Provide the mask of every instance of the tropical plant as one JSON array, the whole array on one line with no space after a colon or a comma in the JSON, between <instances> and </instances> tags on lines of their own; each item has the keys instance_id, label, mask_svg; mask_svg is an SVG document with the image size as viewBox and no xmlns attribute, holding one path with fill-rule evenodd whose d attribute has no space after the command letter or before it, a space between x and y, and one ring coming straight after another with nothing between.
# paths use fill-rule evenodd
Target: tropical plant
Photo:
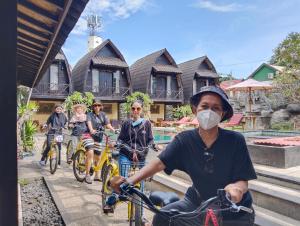
<instances>
[{"instance_id":1,"label":"tropical plant","mask_svg":"<svg viewBox=\"0 0 300 226\"><path fill-rule=\"evenodd\" d=\"M292 32L279 44L277 48L275 48L274 53L271 59L270 63L285 67L284 69L280 74L276 76L274 80L274 84L277 89L277 91L281 93L285 97L286 97L289 102L300 102L300 43L300 33Z\"/></svg>"},{"instance_id":2,"label":"tropical plant","mask_svg":"<svg viewBox=\"0 0 300 226\"><path fill-rule=\"evenodd\" d=\"M75 91L75 92L68 96L64 102L63 104L65 108L66 109L70 111L72 109L73 105L78 104L85 104L87 106L88 110L89 108L92 104L94 97L94 95L90 92L81 93L77 91Z\"/></svg>"},{"instance_id":3,"label":"tropical plant","mask_svg":"<svg viewBox=\"0 0 300 226\"><path fill-rule=\"evenodd\" d=\"M29 102L28 104L24 103L21 104L18 108L18 116L21 117L25 115L26 114L30 114L30 115L34 112L38 111L39 106L38 105L36 102Z\"/></svg>"},{"instance_id":4,"label":"tropical plant","mask_svg":"<svg viewBox=\"0 0 300 226\"><path fill-rule=\"evenodd\" d=\"M173 109L173 116L175 119L179 119L183 117L187 117L192 116L193 112L192 114L192 110L190 106L191 105L183 105L181 106L177 106L177 107Z\"/></svg>"},{"instance_id":5,"label":"tropical plant","mask_svg":"<svg viewBox=\"0 0 300 226\"><path fill-rule=\"evenodd\" d=\"M36 124L31 120L26 120L23 125L22 136L23 146L25 151L29 151L33 149L34 143L33 135L37 132L37 128L38 128Z\"/></svg>"},{"instance_id":6,"label":"tropical plant","mask_svg":"<svg viewBox=\"0 0 300 226\"><path fill-rule=\"evenodd\" d=\"M140 92L135 92L130 95L126 97L125 110L128 114L130 112L131 106L136 100L141 100L143 103L143 111L145 115L145 116L150 117L150 107L153 102L149 96L150 95Z\"/></svg>"}]
</instances>

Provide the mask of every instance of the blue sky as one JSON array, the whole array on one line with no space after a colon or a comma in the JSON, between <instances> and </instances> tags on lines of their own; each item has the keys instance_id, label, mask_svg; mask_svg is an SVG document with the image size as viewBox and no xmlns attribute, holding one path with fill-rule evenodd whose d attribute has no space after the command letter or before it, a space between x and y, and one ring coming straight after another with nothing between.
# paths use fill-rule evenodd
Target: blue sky
<instances>
[{"instance_id":1,"label":"blue sky","mask_svg":"<svg viewBox=\"0 0 300 226\"><path fill-rule=\"evenodd\" d=\"M64 44L63 49L72 67L87 51L87 44L88 32L86 26L86 15L93 13L102 16L102 26L98 34L104 39L111 39L123 54L129 66L143 56L166 47L177 63L179 63L205 55L209 57L219 73L231 73L238 78L245 78L262 63L269 60L275 47L292 31L300 32L300 0L254 0L250 1L234 0L90 0L80 19Z\"/></svg>"}]
</instances>

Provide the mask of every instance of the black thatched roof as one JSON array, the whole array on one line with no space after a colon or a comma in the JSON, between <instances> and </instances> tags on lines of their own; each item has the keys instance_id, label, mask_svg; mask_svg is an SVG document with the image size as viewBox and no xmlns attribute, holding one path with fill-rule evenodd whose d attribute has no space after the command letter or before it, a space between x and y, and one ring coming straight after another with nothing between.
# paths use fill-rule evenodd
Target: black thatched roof
<instances>
[{"instance_id":1,"label":"black thatched roof","mask_svg":"<svg viewBox=\"0 0 300 226\"><path fill-rule=\"evenodd\" d=\"M63 61L65 63L67 71L68 79L71 84L71 66L70 66L66 57L62 49L57 53L57 55L55 57L54 61Z\"/></svg>"},{"instance_id":2,"label":"black thatched roof","mask_svg":"<svg viewBox=\"0 0 300 226\"><path fill-rule=\"evenodd\" d=\"M160 50L150 54L138 60L130 66L130 70L132 81L132 85L135 91L136 90L141 90L147 92L148 90L150 80L150 76L152 71L160 73L166 73L181 74L182 72L178 67L175 61L166 48ZM164 55L168 61L169 64L161 64L157 62L157 60L160 56Z\"/></svg>"},{"instance_id":3,"label":"black thatched roof","mask_svg":"<svg viewBox=\"0 0 300 226\"><path fill-rule=\"evenodd\" d=\"M178 64L179 67L182 71L183 93L184 91L185 100L188 100L191 95L192 95L193 85L193 81L194 77L211 78L216 79L219 77L214 66L207 56L203 56L198 58L191 60Z\"/></svg>"},{"instance_id":4,"label":"black thatched roof","mask_svg":"<svg viewBox=\"0 0 300 226\"><path fill-rule=\"evenodd\" d=\"M117 58L109 57L103 57L97 56L92 58L92 61L94 65L103 66L119 67L122 68L128 68L128 67L127 63Z\"/></svg>"},{"instance_id":5,"label":"black thatched roof","mask_svg":"<svg viewBox=\"0 0 300 226\"><path fill-rule=\"evenodd\" d=\"M72 70L72 82L74 90L83 91L85 86L86 86L86 82L89 70L91 65L108 67L111 68L124 68L127 78L128 82L131 88L131 80L129 70L129 68L123 56L116 46L113 43L110 39L107 39L94 49L89 52L79 60ZM96 56L99 51L102 51L100 50L106 46L110 46L113 49L117 56L118 57L110 57Z\"/></svg>"},{"instance_id":6,"label":"black thatched roof","mask_svg":"<svg viewBox=\"0 0 300 226\"><path fill-rule=\"evenodd\" d=\"M79 18L88 1L88 0L64 1L37 1L19 0L17 4L17 19L18 23L17 30L17 78L18 84L33 87L39 80L53 61L58 52Z\"/></svg>"}]
</instances>

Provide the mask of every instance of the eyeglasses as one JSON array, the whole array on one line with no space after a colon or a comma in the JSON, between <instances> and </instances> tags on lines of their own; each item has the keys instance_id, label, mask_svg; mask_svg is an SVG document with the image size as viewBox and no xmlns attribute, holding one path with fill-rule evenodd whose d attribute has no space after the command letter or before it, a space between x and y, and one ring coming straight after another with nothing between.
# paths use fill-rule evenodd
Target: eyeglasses
<instances>
[{"instance_id":1,"label":"eyeglasses","mask_svg":"<svg viewBox=\"0 0 300 226\"><path fill-rule=\"evenodd\" d=\"M212 153L208 152L204 152L203 157L205 162L204 165L204 172L209 173L207 174L212 174L214 171L214 167L213 163L214 155Z\"/></svg>"},{"instance_id":2,"label":"eyeglasses","mask_svg":"<svg viewBox=\"0 0 300 226\"><path fill-rule=\"evenodd\" d=\"M95 107L100 107L104 106L99 104L97 105L92 105Z\"/></svg>"},{"instance_id":3,"label":"eyeglasses","mask_svg":"<svg viewBox=\"0 0 300 226\"><path fill-rule=\"evenodd\" d=\"M135 108L135 107L130 108L132 109L132 111L138 110L136 111L141 111L141 108L139 107Z\"/></svg>"}]
</instances>

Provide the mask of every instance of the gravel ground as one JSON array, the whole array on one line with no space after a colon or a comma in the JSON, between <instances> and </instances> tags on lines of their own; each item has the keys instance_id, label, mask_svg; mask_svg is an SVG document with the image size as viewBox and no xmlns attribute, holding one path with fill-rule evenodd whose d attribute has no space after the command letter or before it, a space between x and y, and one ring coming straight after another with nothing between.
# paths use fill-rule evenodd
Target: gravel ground
<instances>
[{"instance_id":1,"label":"gravel ground","mask_svg":"<svg viewBox=\"0 0 300 226\"><path fill-rule=\"evenodd\" d=\"M23 183L21 186L22 214L23 212L23 226L44 225L50 225L61 226L65 225L60 214L57 209L43 180L41 179L36 179L28 183Z\"/></svg>"}]
</instances>

